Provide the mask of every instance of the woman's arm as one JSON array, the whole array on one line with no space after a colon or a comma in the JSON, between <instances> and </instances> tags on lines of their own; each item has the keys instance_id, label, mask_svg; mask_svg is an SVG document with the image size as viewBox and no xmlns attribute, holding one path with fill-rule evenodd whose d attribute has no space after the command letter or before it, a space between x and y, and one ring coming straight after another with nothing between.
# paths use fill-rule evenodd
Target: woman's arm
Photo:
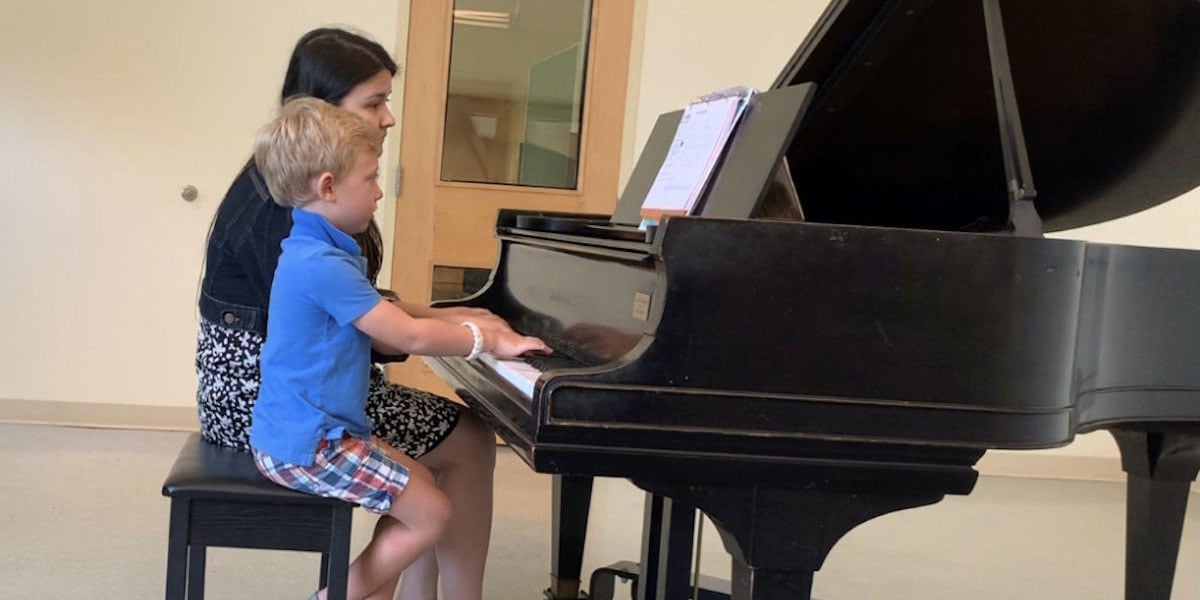
<instances>
[{"instance_id":1,"label":"woman's arm","mask_svg":"<svg viewBox=\"0 0 1200 600\"><path fill-rule=\"evenodd\" d=\"M493 329L513 333L511 326L504 320L487 309L470 307L455 307L435 308L420 304L408 302L397 298L393 302L409 315L415 318L429 318L459 324L464 321L471 321L486 329Z\"/></svg>"},{"instance_id":2,"label":"woman's arm","mask_svg":"<svg viewBox=\"0 0 1200 600\"><path fill-rule=\"evenodd\" d=\"M372 356L372 362L396 362L407 357L407 353L401 349L390 346L380 340L371 338L371 349L375 352Z\"/></svg>"},{"instance_id":3,"label":"woman's arm","mask_svg":"<svg viewBox=\"0 0 1200 600\"><path fill-rule=\"evenodd\" d=\"M377 343L393 351L428 356L464 356L470 353L474 340L472 331L458 323L453 323L436 318L416 317L390 302L380 302L368 312L354 321L354 325L369 336ZM517 335L510 330L505 331L489 327L480 327L483 334L483 350L501 357L512 357L531 351L548 351L546 345L539 338Z\"/></svg>"}]
</instances>

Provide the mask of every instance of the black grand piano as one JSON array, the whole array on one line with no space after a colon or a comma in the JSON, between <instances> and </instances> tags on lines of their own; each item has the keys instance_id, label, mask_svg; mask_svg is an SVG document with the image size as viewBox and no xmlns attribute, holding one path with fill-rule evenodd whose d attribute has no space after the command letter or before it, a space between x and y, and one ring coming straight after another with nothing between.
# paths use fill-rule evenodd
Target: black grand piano
<instances>
[{"instance_id":1,"label":"black grand piano","mask_svg":"<svg viewBox=\"0 0 1200 600\"><path fill-rule=\"evenodd\" d=\"M1200 253L1043 238L1043 233L1115 219L1172 199L1200 185L1200 2L1191 0L834 0L735 136L697 216L668 218L647 232L631 226L680 115L661 117L613 216L502 211L497 222L500 256L487 287L458 304L489 307L522 331L547 339L556 354L522 364L442 358L430 363L536 471L557 475L556 543L551 596L573 599L579 591L579 548L592 475L628 478L663 502L643 568L659 568L660 582L677 578L667 517L697 508L712 517L733 557L732 596L742 599L809 598L814 573L842 534L875 516L970 492L978 476L973 466L988 449L1031 449L1067 445L1077 433L1106 428L1117 438L1128 479L1126 598L1168 599L1188 492L1200 461ZM685 597L659 585L660 598Z\"/></svg>"}]
</instances>

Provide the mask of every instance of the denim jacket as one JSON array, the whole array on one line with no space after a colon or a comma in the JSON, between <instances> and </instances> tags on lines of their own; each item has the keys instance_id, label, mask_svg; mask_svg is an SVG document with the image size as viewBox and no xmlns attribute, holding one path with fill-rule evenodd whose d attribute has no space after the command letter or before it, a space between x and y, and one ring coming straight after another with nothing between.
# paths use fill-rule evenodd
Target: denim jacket
<instances>
[{"instance_id":1,"label":"denim jacket","mask_svg":"<svg viewBox=\"0 0 1200 600\"><path fill-rule=\"evenodd\" d=\"M291 226L290 209L276 204L272 199L263 177L251 159L235 179L218 209L211 231L207 247L205 269L199 300L199 310L202 317L209 321L232 328L248 330L265 336L270 290L281 250L280 243L289 234Z\"/></svg>"},{"instance_id":2,"label":"denim jacket","mask_svg":"<svg viewBox=\"0 0 1200 600\"><path fill-rule=\"evenodd\" d=\"M258 168L251 158L231 185L217 212L207 245L205 269L199 300L199 312L204 319L223 326L251 331L265 337L271 286L281 252L281 241L291 233L291 208L281 206L274 201ZM406 354L386 355L372 351L372 362L404 362Z\"/></svg>"}]
</instances>

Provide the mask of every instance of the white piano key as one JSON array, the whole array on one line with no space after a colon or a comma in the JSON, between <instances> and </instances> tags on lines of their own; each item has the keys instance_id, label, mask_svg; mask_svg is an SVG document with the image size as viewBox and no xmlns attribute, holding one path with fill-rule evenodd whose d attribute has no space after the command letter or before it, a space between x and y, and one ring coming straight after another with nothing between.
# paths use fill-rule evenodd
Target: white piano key
<instances>
[{"instance_id":1,"label":"white piano key","mask_svg":"<svg viewBox=\"0 0 1200 600\"><path fill-rule=\"evenodd\" d=\"M528 399L532 399L535 383L542 372L538 369L520 359L503 359L497 358L490 354L484 353L479 356L479 361L489 369L514 386Z\"/></svg>"}]
</instances>

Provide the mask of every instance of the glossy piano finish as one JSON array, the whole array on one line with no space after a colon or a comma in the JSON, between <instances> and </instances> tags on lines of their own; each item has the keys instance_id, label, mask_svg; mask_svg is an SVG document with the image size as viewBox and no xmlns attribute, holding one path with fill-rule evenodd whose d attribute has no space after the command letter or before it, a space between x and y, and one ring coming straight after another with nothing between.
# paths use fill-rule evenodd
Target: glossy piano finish
<instances>
[{"instance_id":1,"label":"glossy piano finish","mask_svg":"<svg viewBox=\"0 0 1200 600\"><path fill-rule=\"evenodd\" d=\"M453 358L431 359L431 364L538 472L628 477L647 489L697 504L721 494L747 497L721 499L707 510L715 519L777 495L786 506L821 504L835 491L877 492L873 511L935 503L945 493L969 493L976 475L970 468L986 448L1048 447L1068 442L1076 432L1114 428L1130 471L1130 598L1167 598L1188 490L1200 461L1200 370L1193 365L1200 339L1200 264L1193 252L987 235L796 223L681 218L670 221L636 258L613 260L581 239L570 253L552 243L502 227L502 259L487 289L462 303L489 307L527 331L541 331L594 366L548 372L528 400L477 364ZM864 509L854 509L850 518L827 506L820 527L857 525ZM633 313L636 293L652 297L644 321ZM737 490L703 491L702 481L718 481ZM604 335L576 336L581 322ZM722 322L745 324L745 329L706 326ZM569 291L553 283L572 281Z\"/></svg>"},{"instance_id":2,"label":"glossy piano finish","mask_svg":"<svg viewBox=\"0 0 1200 600\"><path fill-rule=\"evenodd\" d=\"M500 264L487 288L465 304L489 307L524 331L539 332L559 351L577 353L596 366L547 372L528 403L512 400L515 391L490 377L485 367L454 358L432 359L434 367L495 413L505 415L515 445L537 469L555 473L593 453L607 453L602 474L631 477L655 470L654 460L674 460L678 451L716 445L723 455L694 459L694 470L740 479L745 461L767 455L779 476L802 476L824 459L844 461L849 453L883 462L898 475L900 458L918 464L947 460L957 447L976 457L979 449L1048 447L1065 443L1073 437L1070 392L1084 253L1082 243L878 228L754 221L680 218L669 221L646 250L654 269L641 262L599 261L590 255L539 247L541 239L504 239ZM632 316L638 294L651 298L645 321ZM961 265L959 278L937 275L947 265ZM584 338L576 333L586 318L589 330L604 333Z\"/></svg>"},{"instance_id":3,"label":"glossy piano finish","mask_svg":"<svg viewBox=\"0 0 1200 600\"><path fill-rule=\"evenodd\" d=\"M1000 231L1006 227L1009 176L1004 169L984 12L989 1L834 0L774 82L774 88L814 81L818 88L809 115L788 154L809 221L930 229ZM1048 231L1068 229L1119 218L1175 198L1200 184L1200 9L1195 0L1000 0L1010 79L1019 112L1036 205Z\"/></svg>"},{"instance_id":4,"label":"glossy piano finish","mask_svg":"<svg viewBox=\"0 0 1200 600\"><path fill-rule=\"evenodd\" d=\"M1200 259L1194 251L1105 245L1089 245L1084 290L1089 301L1081 316L1076 365L1077 431L1108 429L1118 442L1127 476L1126 599L1169 599L1190 488L1200 467L1200 337Z\"/></svg>"},{"instance_id":5,"label":"glossy piano finish","mask_svg":"<svg viewBox=\"0 0 1200 600\"><path fill-rule=\"evenodd\" d=\"M1085 285L1087 299L1086 313L1081 315L1080 338L1076 363L1078 428L1081 432L1136 421L1144 423L1178 423L1195 421L1200 407L1200 305L1200 258L1194 251L1092 244L1088 249Z\"/></svg>"},{"instance_id":6,"label":"glossy piano finish","mask_svg":"<svg viewBox=\"0 0 1200 600\"><path fill-rule=\"evenodd\" d=\"M990 448L1045 448L1069 443L1076 433L1108 428L1118 441L1129 480L1127 600L1168 599L1188 489L1200 466L1200 337L1200 258L1195 253L1042 239L1041 232L1101 222L1159 204L1200 185L1200 4L1192 0L834 0L773 85L809 99L784 154L789 175L809 223L754 220L769 182L746 181L747 196L733 206L703 204L701 218L671 218L645 239L594 216L501 212L496 226L502 252L487 289L459 303L487 307L580 363L545 373L527 398L477 364L451 357L430 363L539 472L561 475L578 491L590 475L620 476L679 504L697 507L713 517L734 560L734 594L739 599L807 598L824 557L845 531L875 516L971 492L975 462ZM627 189L646 190L668 144L654 133ZM578 563L555 569L557 598L576 597ZM641 197L622 197L615 215L637 215ZM654 130L671 129L678 116L665 115Z\"/></svg>"},{"instance_id":7,"label":"glossy piano finish","mask_svg":"<svg viewBox=\"0 0 1200 600\"><path fill-rule=\"evenodd\" d=\"M731 425L777 436L844 442L918 444L937 439L941 445L1017 448L1056 445L1070 440L1070 387L1084 250L1082 243L881 228L741 220L677 218L660 228L656 257L664 284L652 301L652 334L620 367L600 373L556 377L547 387L548 420L611 422L722 431ZM606 383L603 403L588 400ZM731 424L727 409L738 411Z\"/></svg>"},{"instance_id":8,"label":"glossy piano finish","mask_svg":"<svg viewBox=\"0 0 1200 600\"><path fill-rule=\"evenodd\" d=\"M986 449L1048 447L1065 443L1073 437L1072 372L1084 276L1085 244L1004 236L746 220L679 218L665 223L640 258L600 259L607 247L559 234L552 240L501 225L502 257L487 288L462 304L490 307L525 331L545 333L553 346L577 353L593 366L548 371L527 399L479 364L452 357L428 361L539 472L563 475L603 475L629 478L641 487L703 509L723 527L740 568L734 588L771 572L788 594L805 587L838 537L864 520L895 510L934 503L947 493L968 494L977 478L972 467ZM789 529L769 517L798 502L809 508ZM572 332L591 311L590 327L608 332L586 345ZM600 296L624 311L578 308ZM637 294L650 295L649 309L634 317ZM945 265L955 265L963 276L944 277ZM553 284L571 280L570 291ZM780 550L803 548L798 556Z\"/></svg>"},{"instance_id":9,"label":"glossy piano finish","mask_svg":"<svg viewBox=\"0 0 1200 600\"><path fill-rule=\"evenodd\" d=\"M648 313L638 310L638 294L653 298L660 282L649 243L624 240L592 240L577 234L530 232L532 236L519 236L515 225L516 211L502 211L496 232L502 243L498 261L487 286L467 303L487 306L508 319L519 331L536 331L557 351L587 364L614 362L629 352L646 333Z\"/></svg>"}]
</instances>

